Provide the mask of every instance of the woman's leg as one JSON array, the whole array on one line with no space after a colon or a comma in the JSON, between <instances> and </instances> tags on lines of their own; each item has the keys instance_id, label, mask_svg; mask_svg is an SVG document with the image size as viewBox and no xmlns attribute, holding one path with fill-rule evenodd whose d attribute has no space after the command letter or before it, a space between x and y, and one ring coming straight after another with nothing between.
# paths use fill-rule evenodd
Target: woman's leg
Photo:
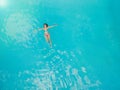
<instances>
[{"instance_id":1,"label":"woman's leg","mask_svg":"<svg viewBox=\"0 0 120 90\"><path fill-rule=\"evenodd\" d=\"M49 42L48 37L45 35L46 42Z\"/></svg>"},{"instance_id":2,"label":"woman's leg","mask_svg":"<svg viewBox=\"0 0 120 90\"><path fill-rule=\"evenodd\" d=\"M49 35L48 40L49 45L50 43L50 47L52 47L52 43Z\"/></svg>"},{"instance_id":3,"label":"woman's leg","mask_svg":"<svg viewBox=\"0 0 120 90\"><path fill-rule=\"evenodd\" d=\"M52 43L50 37L49 39L49 43L52 48Z\"/></svg>"},{"instance_id":4,"label":"woman's leg","mask_svg":"<svg viewBox=\"0 0 120 90\"><path fill-rule=\"evenodd\" d=\"M50 35L45 35L46 40L50 45L52 48L52 43L50 37Z\"/></svg>"}]
</instances>

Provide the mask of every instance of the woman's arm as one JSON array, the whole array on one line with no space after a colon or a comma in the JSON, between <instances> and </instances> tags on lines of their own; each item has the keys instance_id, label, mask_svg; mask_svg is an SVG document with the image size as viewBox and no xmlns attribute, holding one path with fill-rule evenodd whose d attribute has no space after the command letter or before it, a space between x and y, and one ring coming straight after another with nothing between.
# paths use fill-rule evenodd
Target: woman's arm
<instances>
[{"instance_id":1,"label":"woman's arm","mask_svg":"<svg viewBox=\"0 0 120 90\"><path fill-rule=\"evenodd\" d=\"M38 30L44 30L44 28L38 28Z\"/></svg>"},{"instance_id":2,"label":"woman's arm","mask_svg":"<svg viewBox=\"0 0 120 90\"><path fill-rule=\"evenodd\" d=\"M44 30L44 28L37 28L39 29L35 29L34 32L35 33L37 33L39 31Z\"/></svg>"},{"instance_id":3,"label":"woman's arm","mask_svg":"<svg viewBox=\"0 0 120 90\"><path fill-rule=\"evenodd\" d=\"M55 27L56 26L58 25L56 23L55 25L49 26L48 25L48 29L51 28Z\"/></svg>"}]
</instances>

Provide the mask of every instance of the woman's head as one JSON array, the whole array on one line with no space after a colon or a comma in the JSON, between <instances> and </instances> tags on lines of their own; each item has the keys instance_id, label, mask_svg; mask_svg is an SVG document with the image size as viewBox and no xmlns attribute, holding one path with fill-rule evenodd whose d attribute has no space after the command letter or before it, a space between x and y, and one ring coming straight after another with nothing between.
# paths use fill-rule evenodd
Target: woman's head
<instances>
[{"instance_id":1,"label":"woman's head","mask_svg":"<svg viewBox=\"0 0 120 90\"><path fill-rule=\"evenodd\" d=\"M43 24L44 28L47 28L49 26L47 25L49 24L45 23Z\"/></svg>"}]
</instances>

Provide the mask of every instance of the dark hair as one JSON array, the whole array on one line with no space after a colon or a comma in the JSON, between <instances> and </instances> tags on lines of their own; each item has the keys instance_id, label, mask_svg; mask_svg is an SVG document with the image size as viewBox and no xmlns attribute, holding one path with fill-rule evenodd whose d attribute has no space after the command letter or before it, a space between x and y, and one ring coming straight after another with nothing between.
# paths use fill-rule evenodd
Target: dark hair
<instances>
[{"instance_id":1,"label":"dark hair","mask_svg":"<svg viewBox=\"0 0 120 90\"><path fill-rule=\"evenodd\" d=\"M42 24L47 26L45 27L48 27L48 24L46 23Z\"/></svg>"}]
</instances>

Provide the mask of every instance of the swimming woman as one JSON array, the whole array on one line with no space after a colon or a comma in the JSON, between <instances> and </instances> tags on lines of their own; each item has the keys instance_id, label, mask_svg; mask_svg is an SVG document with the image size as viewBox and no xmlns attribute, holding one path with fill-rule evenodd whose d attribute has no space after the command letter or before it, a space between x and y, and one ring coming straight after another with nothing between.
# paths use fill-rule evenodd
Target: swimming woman
<instances>
[{"instance_id":1,"label":"swimming woman","mask_svg":"<svg viewBox=\"0 0 120 90\"><path fill-rule=\"evenodd\" d=\"M47 26L49 25L46 23L44 23L43 26L43 28L39 28L38 30L44 30L44 35L46 40L50 45L50 47L52 47L52 43L50 37L50 35L48 31L49 28L52 28L58 25Z\"/></svg>"}]
</instances>

